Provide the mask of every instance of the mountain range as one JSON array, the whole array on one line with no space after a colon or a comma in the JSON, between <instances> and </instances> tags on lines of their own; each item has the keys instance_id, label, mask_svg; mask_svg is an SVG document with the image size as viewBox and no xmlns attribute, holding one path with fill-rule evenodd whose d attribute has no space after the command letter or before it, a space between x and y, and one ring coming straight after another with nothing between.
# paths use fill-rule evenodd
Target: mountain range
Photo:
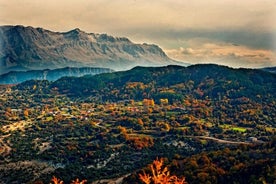
<instances>
[{"instance_id":1,"label":"mountain range","mask_svg":"<svg viewBox=\"0 0 276 184\"><path fill-rule=\"evenodd\" d=\"M167 56L161 48L156 45L148 44L138 44L131 42L128 38L122 37L115 37L104 34L87 33L79 29L75 29L67 32L53 32L42 28L38 28L19 26L0 26L0 73L7 73L8 71L23 70L35 70L52 69L68 67L99 67L110 68L114 70L126 70L136 66L160 66L172 64L185 64L181 62L174 61Z\"/></svg>"}]
</instances>

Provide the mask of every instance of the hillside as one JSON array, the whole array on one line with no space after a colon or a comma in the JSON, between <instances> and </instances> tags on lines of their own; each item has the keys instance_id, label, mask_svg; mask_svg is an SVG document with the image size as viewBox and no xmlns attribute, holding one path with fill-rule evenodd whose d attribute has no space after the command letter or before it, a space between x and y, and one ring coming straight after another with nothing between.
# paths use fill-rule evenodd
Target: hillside
<instances>
[{"instance_id":1,"label":"hillside","mask_svg":"<svg viewBox=\"0 0 276 184\"><path fill-rule=\"evenodd\" d=\"M67 32L54 32L40 28L17 26L0 26L0 40L1 44L0 53L0 61L1 73L16 70L32 70L51 69L67 67L99 67L110 68L116 70L122 70L129 69L135 66L156 66L180 63L169 58L157 45L143 44L136 44L132 42L127 38L121 37L115 37L104 34L85 33L79 29L75 29Z\"/></svg>"},{"instance_id":2,"label":"hillside","mask_svg":"<svg viewBox=\"0 0 276 184\"><path fill-rule=\"evenodd\" d=\"M194 65L189 67L171 66L154 68L150 67L136 67L129 71L105 73L92 76L76 77L64 77L56 81L38 80L31 80L15 85L0 85L0 177L2 183L49 183L54 176L68 183L75 179L85 180L89 183L100 183L106 181L115 181L120 178L123 183L141 183L138 177L141 173L149 171L148 164L152 163L156 158L164 158L164 164L172 174L180 178L185 177L188 183L260 183L271 183L275 180L276 162L275 158L276 128L275 122L276 116L276 75L272 73L254 69L235 69L223 66L213 65Z\"/></svg>"},{"instance_id":3,"label":"hillside","mask_svg":"<svg viewBox=\"0 0 276 184\"><path fill-rule=\"evenodd\" d=\"M169 97L172 101L176 98L184 99L185 97L190 96L199 99L204 99L209 98L212 100L218 100L224 97L233 98L247 97L256 100L256 96L261 95L270 96L270 98L275 98L276 85L276 76L275 74L255 69L234 69L222 66L207 64L209 65L195 65L187 67L173 66L154 68L137 67L129 71L98 75L94 77L72 78L64 78L53 83L52 86L59 88L60 92L64 90L71 95L76 96L80 95L85 96L89 95L92 91L106 91L107 93L102 93L102 98L108 100L125 100L127 95L127 99L136 99L151 98L158 99L164 97ZM107 92L112 91L113 90L119 90L118 95L115 96ZM162 90L163 88L167 88L167 90Z\"/></svg>"},{"instance_id":4,"label":"hillside","mask_svg":"<svg viewBox=\"0 0 276 184\"><path fill-rule=\"evenodd\" d=\"M40 70L20 71L15 71L9 72L5 74L0 75L0 84L16 84L29 80L43 80L54 81L58 79L66 76L69 77L69 76L80 77L86 75L94 75L102 73L108 73L113 71L111 69L101 68L91 68L87 67L79 68L74 68L66 67L68 68L63 68L50 70L48 69L44 70Z\"/></svg>"}]
</instances>

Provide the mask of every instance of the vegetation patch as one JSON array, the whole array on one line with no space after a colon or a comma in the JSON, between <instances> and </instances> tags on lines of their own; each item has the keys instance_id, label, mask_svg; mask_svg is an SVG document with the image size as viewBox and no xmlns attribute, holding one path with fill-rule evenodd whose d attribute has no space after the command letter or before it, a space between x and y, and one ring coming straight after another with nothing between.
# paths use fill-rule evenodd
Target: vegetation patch
<instances>
[{"instance_id":1,"label":"vegetation patch","mask_svg":"<svg viewBox=\"0 0 276 184\"><path fill-rule=\"evenodd\" d=\"M242 132L243 133L247 131L247 129L246 128L238 127L232 127L232 130L235 131Z\"/></svg>"}]
</instances>

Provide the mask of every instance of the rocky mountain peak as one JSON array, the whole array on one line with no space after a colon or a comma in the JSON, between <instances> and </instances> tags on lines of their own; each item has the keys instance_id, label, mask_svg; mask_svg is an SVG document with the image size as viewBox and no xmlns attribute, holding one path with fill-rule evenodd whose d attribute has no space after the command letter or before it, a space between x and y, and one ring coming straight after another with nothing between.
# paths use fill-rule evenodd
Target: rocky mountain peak
<instances>
[{"instance_id":1,"label":"rocky mountain peak","mask_svg":"<svg viewBox=\"0 0 276 184\"><path fill-rule=\"evenodd\" d=\"M15 69L52 69L66 67L103 67L118 70L122 70L129 69L135 66L158 66L172 64L181 64L171 59L163 52L161 48L155 45L145 44L136 44L132 42L127 38L123 37L115 37L105 34L86 33L78 28L63 33L50 31L42 28L25 27L20 25L15 26L0 26L0 41L1 45L0 50L0 67L2 70L0 73L6 72Z\"/></svg>"}]
</instances>

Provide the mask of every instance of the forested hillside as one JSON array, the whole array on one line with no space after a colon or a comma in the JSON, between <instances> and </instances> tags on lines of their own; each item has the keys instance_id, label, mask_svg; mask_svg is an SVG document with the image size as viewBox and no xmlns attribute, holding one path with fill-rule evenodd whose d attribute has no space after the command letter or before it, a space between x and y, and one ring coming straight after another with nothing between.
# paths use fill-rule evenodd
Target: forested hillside
<instances>
[{"instance_id":1,"label":"forested hillside","mask_svg":"<svg viewBox=\"0 0 276 184\"><path fill-rule=\"evenodd\" d=\"M16 85L0 85L0 177L3 183L49 183L54 176L67 183L77 179L88 182L119 181L123 183L142 183L139 175L149 173L148 164L159 158L164 160L164 165L174 177L185 178L188 183L271 183L275 182L276 160L275 150L276 130L276 75L267 71L248 69L234 69L222 66L212 65L196 65L188 67L172 66L155 68L137 67L129 71L100 74L94 76L74 77L65 77L53 82L45 80L32 80Z\"/></svg>"},{"instance_id":2,"label":"forested hillside","mask_svg":"<svg viewBox=\"0 0 276 184\"><path fill-rule=\"evenodd\" d=\"M198 99L203 99L208 98L216 100L226 97L233 98L246 97L256 99L257 96L264 95L268 97L274 98L276 94L274 93L276 89L275 81L276 75L271 73L265 72L260 70L248 69L234 69L222 66L212 65L195 65L188 67L172 66L156 68L137 67L129 71L98 75L94 77L74 78L64 78L52 84L52 87L57 87L60 92L64 92L70 95L90 96L93 91L97 90L103 92L103 96L107 94L105 98L107 101L127 99L158 98L158 96L175 96L180 95L183 100L185 96L192 96ZM118 95L109 94L110 90L119 90Z\"/></svg>"}]
</instances>

